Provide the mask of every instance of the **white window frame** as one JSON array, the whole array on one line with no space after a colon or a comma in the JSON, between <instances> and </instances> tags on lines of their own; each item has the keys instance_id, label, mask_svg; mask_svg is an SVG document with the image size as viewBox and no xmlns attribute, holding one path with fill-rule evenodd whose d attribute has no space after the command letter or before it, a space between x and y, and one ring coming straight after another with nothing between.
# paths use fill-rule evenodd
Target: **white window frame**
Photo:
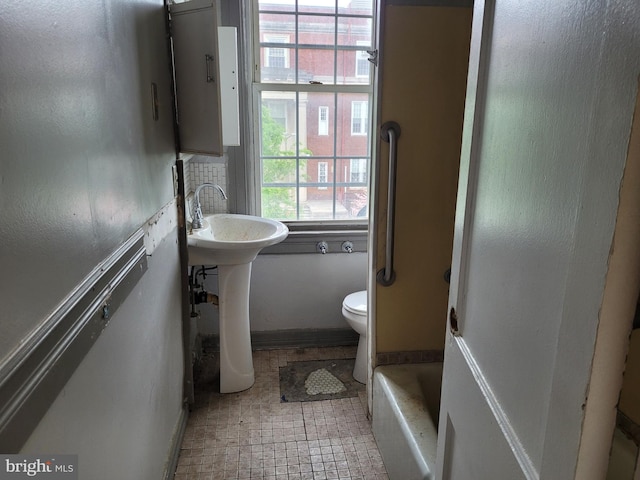
<instances>
[{"instance_id":1,"label":"white window frame","mask_svg":"<svg viewBox=\"0 0 640 480\"><path fill-rule=\"evenodd\" d=\"M276 43L284 43L279 39L264 32L262 38L258 21L260 13L258 0L250 0L252 4L253 14L247 21L252 24L253 40L253 63L249 65L253 76L252 91L252 117L250 122L253 132L254 157L257 162L254 168L254 188L251 196L254 214L261 215L262 171L262 161L260 149L261 141L260 134L261 102L263 91L270 95L278 94L295 96L300 103L297 108L288 111L297 117L288 119L296 128L295 133L291 132L292 143L296 143L296 158L301 162L314 157L306 157L297 143L306 131L305 118L301 118L306 107L302 99L312 92L325 92L345 96L341 101L345 102L344 108L349 109L349 94L366 94L369 100L361 102L364 110L361 114L363 122L370 122L370 114L368 110L373 102L373 76L369 75L369 82L362 82L360 76L356 82L347 81L339 84L328 82L313 82L297 83L297 49L309 49L308 45L297 44L297 33L289 38L289 42L286 47L289 52L291 76L285 80L277 79L270 83L261 81L260 53L269 47L273 47L273 43L266 45L267 41L276 38ZM302 206L301 191L305 189L303 168L300 166L298 182L295 186L298 212L298 220L285 220L289 225L293 222L310 225L341 224L366 226L368 220L361 218L354 218L338 220L325 219L307 220L300 214ZM375 1L373 1L371 14L362 14L346 15L341 11L335 11L336 22L349 16L356 17L366 17L371 21L372 29L375 24ZM328 124L328 134L336 138L342 135L349 135L354 122L344 126L345 130L338 135L335 130L338 126L335 121ZM334 177L330 184L336 192L350 188L348 178L337 182ZM337 60L341 54L358 51L353 45L339 45L335 47ZM337 162L345 157L336 157L328 160L328 171L337 166ZM366 136L371 129L369 125L361 125L358 135ZM372 141L369 141L365 155L370 161ZM336 108L339 97L334 97L335 104L329 108L330 112ZM292 15L308 16L308 12L301 11ZM273 10L266 13L278 13ZM374 39L374 31L370 37Z\"/></svg>"}]
</instances>

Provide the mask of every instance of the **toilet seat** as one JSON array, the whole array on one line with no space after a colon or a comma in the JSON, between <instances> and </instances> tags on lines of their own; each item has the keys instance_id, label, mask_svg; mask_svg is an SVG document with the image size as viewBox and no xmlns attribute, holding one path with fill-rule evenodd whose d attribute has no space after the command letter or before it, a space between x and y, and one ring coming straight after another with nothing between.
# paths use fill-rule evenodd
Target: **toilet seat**
<instances>
[{"instance_id":1,"label":"toilet seat","mask_svg":"<svg viewBox=\"0 0 640 480\"><path fill-rule=\"evenodd\" d=\"M343 308L347 311L356 315L367 316L367 290L355 292L350 294L345 297L343 303Z\"/></svg>"}]
</instances>

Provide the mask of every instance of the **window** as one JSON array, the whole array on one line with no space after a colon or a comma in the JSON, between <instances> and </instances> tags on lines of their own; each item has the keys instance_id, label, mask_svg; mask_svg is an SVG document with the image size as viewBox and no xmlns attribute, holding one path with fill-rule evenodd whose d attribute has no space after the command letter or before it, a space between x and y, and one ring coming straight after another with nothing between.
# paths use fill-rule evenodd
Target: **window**
<instances>
[{"instance_id":1,"label":"window","mask_svg":"<svg viewBox=\"0 0 640 480\"><path fill-rule=\"evenodd\" d=\"M351 131L352 135L366 135L368 130L368 106L367 102L359 101L353 101L351 107Z\"/></svg>"},{"instance_id":2,"label":"window","mask_svg":"<svg viewBox=\"0 0 640 480\"><path fill-rule=\"evenodd\" d=\"M329 123L328 118L329 112L329 108L326 106L319 106L318 125L318 136L324 136L328 135Z\"/></svg>"},{"instance_id":3,"label":"window","mask_svg":"<svg viewBox=\"0 0 640 480\"><path fill-rule=\"evenodd\" d=\"M272 46L264 48L264 66L273 68L274 69L283 69L289 67L288 49L278 46ZM280 43L288 43L288 36L275 36L271 35L269 36L265 36L265 44Z\"/></svg>"},{"instance_id":4,"label":"window","mask_svg":"<svg viewBox=\"0 0 640 480\"><path fill-rule=\"evenodd\" d=\"M286 62L285 49L281 48L272 48L267 48L267 54L265 62L268 66L278 68L286 68Z\"/></svg>"},{"instance_id":5,"label":"window","mask_svg":"<svg viewBox=\"0 0 640 480\"><path fill-rule=\"evenodd\" d=\"M362 158L360 159L351 159L350 164L350 183L367 183L367 159Z\"/></svg>"},{"instance_id":6,"label":"window","mask_svg":"<svg viewBox=\"0 0 640 480\"><path fill-rule=\"evenodd\" d=\"M373 0L344 1L340 0L254 0L254 64L253 103L256 120L255 145L259 145L256 185L256 208L262 216L290 221L362 221L362 205L367 203L368 193L367 179L371 145L368 109L372 93L372 83L366 51L372 48L373 28Z\"/></svg>"},{"instance_id":7,"label":"window","mask_svg":"<svg viewBox=\"0 0 640 480\"><path fill-rule=\"evenodd\" d=\"M327 183L328 181L328 163L326 162L318 162L318 174L317 179L319 184ZM328 187L324 186L319 186L318 189L325 189Z\"/></svg>"}]
</instances>

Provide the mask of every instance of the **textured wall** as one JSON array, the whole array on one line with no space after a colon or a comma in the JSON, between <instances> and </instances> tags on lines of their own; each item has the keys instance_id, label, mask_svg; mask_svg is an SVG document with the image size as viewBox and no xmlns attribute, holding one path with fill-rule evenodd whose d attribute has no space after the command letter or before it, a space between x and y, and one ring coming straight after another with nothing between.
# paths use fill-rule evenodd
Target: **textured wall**
<instances>
[{"instance_id":1,"label":"textured wall","mask_svg":"<svg viewBox=\"0 0 640 480\"><path fill-rule=\"evenodd\" d=\"M130 479L164 479L166 463L178 425L182 408L182 382L183 370L180 296L171 294L180 291L179 276L170 273L179 270L179 259L176 247L177 235L175 228L157 244L148 260L148 271L113 317L109 325L67 383L23 448L22 453L41 454L45 452L78 454L80 478L95 480Z\"/></svg>"},{"instance_id":2,"label":"textured wall","mask_svg":"<svg viewBox=\"0 0 640 480\"><path fill-rule=\"evenodd\" d=\"M341 313L342 301L347 294L366 289L366 253L340 253L323 255L316 254L274 255L259 255L252 265L250 304L251 331L270 331L295 329L345 329L349 328ZM197 328L202 335L215 334L219 333L218 308L208 305L199 305L198 309L202 315ZM206 287L208 291L217 292L217 277L214 271L207 279Z\"/></svg>"},{"instance_id":3,"label":"textured wall","mask_svg":"<svg viewBox=\"0 0 640 480\"><path fill-rule=\"evenodd\" d=\"M163 0L4 0L0 5L0 234L0 369L9 353L39 326L85 276L139 228L154 229L145 222L173 199L171 167L175 163L169 69ZM78 454L82 478L161 478L182 407L182 368L178 250L176 240L177 210L173 204L170 223L152 237L156 250L148 260L149 268L71 378L24 447L28 452ZM151 82L158 84L159 120L154 122L151 113Z\"/></svg>"},{"instance_id":4,"label":"textured wall","mask_svg":"<svg viewBox=\"0 0 640 480\"><path fill-rule=\"evenodd\" d=\"M455 206L471 23L471 8L451 8L389 5L384 9L381 69L382 94L380 104L382 122L393 120L400 124L402 131L398 144L394 257L396 281L391 287L376 286L377 352L435 349L443 349L448 289L442 275L450 267ZM386 227L386 195L388 144L382 143L380 155L381 171L379 183L382 187L377 213L378 227L377 269L383 268Z\"/></svg>"},{"instance_id":5,"label":"textured wall","mask_svg":"<svg viewBox=\"0 0 640 480\"><path fill-rule=\"evenodd\" d=\"M0 207L0 361L53 310L56 305L100 262L173 196L169 166L174 162L171 102L162 0L128 1L71 0L63 2L44 0L7 0L0 7ZM151 81L157 84L160 97L160 121L154 122L151 116Z\"/></svg>"}]
</instances>

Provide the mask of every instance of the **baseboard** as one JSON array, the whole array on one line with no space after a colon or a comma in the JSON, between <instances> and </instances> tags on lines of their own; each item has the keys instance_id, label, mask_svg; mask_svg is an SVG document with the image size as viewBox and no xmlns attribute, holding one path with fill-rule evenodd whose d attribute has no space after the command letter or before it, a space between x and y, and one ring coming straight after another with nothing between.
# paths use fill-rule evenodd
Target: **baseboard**
<instances>
[{"instance_id":1,"label":"baseboard","mask_svg":"<svg viewBox=\"0 0 640 480\"><path fill-rule=\"evenodd\" d=\"M188 409L185 405L182 410L174 431L163 477L164 480L170 480L174 478L175 473L178 463L179 456L188 418Z\"/></svg>"},{"instance_id":2,"label":"baseboard","mask_svg":"<svg viewBox=\"0 0 640 480\"><path fill-rule=\"evenodd\" d=\"M322 347L353 346L358 344L359 336L353 329L289 329L287 330L265 331L257 331L251 332L251 337L252 349L257 350L277 349L286 348L307 348ZM203 349L217 351L219 350L219 339L218 335L212 335L203 337L202 342Z\"/></svg>"}]
</instances>

